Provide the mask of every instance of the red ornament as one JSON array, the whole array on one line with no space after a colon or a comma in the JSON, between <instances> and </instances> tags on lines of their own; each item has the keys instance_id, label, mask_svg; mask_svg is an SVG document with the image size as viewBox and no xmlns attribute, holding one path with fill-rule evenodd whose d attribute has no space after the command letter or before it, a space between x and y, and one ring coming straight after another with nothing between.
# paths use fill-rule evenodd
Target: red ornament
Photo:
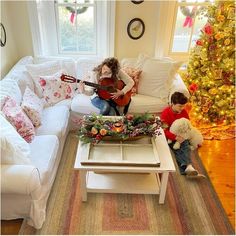
<instances>
[{"instance_id":1,"label":"red ornament","mask_svg":"<svg viewBox=\"0 0 236 236\"><path fill-rule=\"evenodd\" d=\"M198 85L196 83L192 83L189 87L189 91L192 93L195 93L198 88Z\"/></svg>"},{"instance_id":2,"label":"red ornament","mask_svg":"<svg viewBox=\"0 0 236 236\"><path fill-rule=\"evenodd\" d=\"M208 23L204 26L204 32L208 35L212 35L213 34L213 30L212 26Z\"/></svg>"},{"instance_id":3,"label":"red ornament","mask_svg":"<svg viewBox=\"0 0 236 236\"><path fill-rule=\"evenodd\" d=\"M196 43L196 45L200 46L204 45L203 44L201 40L197 40Z\"/></svg>"}]
</instances>

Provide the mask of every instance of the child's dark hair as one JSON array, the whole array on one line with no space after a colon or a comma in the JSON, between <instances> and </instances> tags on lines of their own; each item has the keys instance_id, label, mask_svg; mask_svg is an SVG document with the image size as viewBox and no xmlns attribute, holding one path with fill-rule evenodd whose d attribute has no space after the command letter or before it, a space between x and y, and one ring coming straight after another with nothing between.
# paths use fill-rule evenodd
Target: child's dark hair
<instances>
[{"instance_id":1,"label":"child's dark hair","mask_svg":"<svg viewBox=\"0 0 236 236\"><path fill-rule=\"evenodd\" d=\"M108 58L106 58L102 63L93 69L93 71L97 72L99 76L101 75L102 67L105 65L111 69L112 75L112 76L116 76L118 73L120 69L120 65L118 60L116 58L112 57Z\"/></svg>"},{"instance_id":2,"label":"child's dark hair","mask_svg":"<svg viewBox=\"0 0 236 236\"><path fill-rule=\"evenodd\" d=\"M176 92L172 94L171 99L171 104L179 104L183 105L187 103L188 102L188 98L182 93L178 92Z\"/></svg>"}]
</instances>

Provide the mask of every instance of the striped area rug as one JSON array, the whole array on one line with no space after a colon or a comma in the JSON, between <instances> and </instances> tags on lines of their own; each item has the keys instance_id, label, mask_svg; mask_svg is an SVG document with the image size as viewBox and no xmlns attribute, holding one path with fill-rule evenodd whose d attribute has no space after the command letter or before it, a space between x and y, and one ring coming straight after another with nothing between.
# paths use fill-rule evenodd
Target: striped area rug
<instances>
[{"instance_id":1,"label":"striped area rug","mask_svg":"<svg viewBox=\"0 0 236 236\"><path fill-rule=\"evenodd\" d=\"M129 235L162 234L183 234L209 234L213 235L220 234L233 234L235 233L230 223L215 192L209 179L193 180L188 179L177 172L170 175L165 202L163 205L158 204L158 195L152 195L114 194L102 194L88 193L88 202L81 202L79 175L78 171L73 170L74 161L77 147L77 137L73 134L69 134L67 140L58 172L49 200L48 205L46 221L41 229L37 231L23 222L21 229L19 234L49 234L60 235L67 234L82 235L86 234L90 235L123 234ZM193 162L194 166L201 172L206 175L205 170L197 154L198 153L194 153Z\"/></svg>"}]
</instances>

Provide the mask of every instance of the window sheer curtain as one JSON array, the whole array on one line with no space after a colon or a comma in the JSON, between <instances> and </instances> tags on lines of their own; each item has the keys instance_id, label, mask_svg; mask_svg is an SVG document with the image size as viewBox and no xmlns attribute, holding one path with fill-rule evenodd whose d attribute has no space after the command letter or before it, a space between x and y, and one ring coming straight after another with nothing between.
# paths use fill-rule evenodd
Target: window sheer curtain
<instances>
[{"instance_id":1,"label":"window sheer curtain","mask_svg":"<svg viewBox=\"0 0 236 236\"><path fill-rule=\"evenodd\" d=\"M89 57L98 58L112 56L114 56L114 44L115 22L115 1L96 1L97 6L96 33L97 31L96 40L97 38L96 44L97 48L96 53L92 55L74 54L60 54L58 49L59 47L58 43L57 30L57 24L55 14L55 6L54 1L32 0L34 1L28 1L28 9L30 24L32 35L33 46L34 52L34 56L53 56L80 57L91 58Z\"/></svg>"}]
</instances>

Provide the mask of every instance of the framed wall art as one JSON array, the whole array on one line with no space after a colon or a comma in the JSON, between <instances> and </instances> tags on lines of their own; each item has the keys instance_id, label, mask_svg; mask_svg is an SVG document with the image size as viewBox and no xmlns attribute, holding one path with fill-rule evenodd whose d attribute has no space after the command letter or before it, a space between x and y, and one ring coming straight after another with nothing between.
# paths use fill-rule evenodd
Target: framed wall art
<instances>
[{"instance_id":1,"label":"framed wall art","mask_svg":"<svg viewBox=\"0 0 236 236\"><path fill-rule=\"evenodd\" d=\"M1 22L0 24L1 32L1 36L0 41L1 47L4 47L6 44L6 31L4 26Z\"/></svg>"},{"instance_id":2,"label":"framed wall art","mask_svg":"<svg viewBox=\"0 0 236 236\"><path fill-rule=\"evenodd\" d=\"M145 25L143 21L139 18L135 18L131 20L128 24L127 28L127 32L130 38L132 38L132 39L136 40L142 37L145 31Z\"/></svg>"},{"instance_id":3,"label":"framed wall art","mask_svg":"<svg viewBox=\"0 0 236 236\"><path fill-rule=\"evenodd\" d=\"M131 2L135 4L139 4L143 2L145 0L131 0Z\"/></svg>"}]
</instances>

